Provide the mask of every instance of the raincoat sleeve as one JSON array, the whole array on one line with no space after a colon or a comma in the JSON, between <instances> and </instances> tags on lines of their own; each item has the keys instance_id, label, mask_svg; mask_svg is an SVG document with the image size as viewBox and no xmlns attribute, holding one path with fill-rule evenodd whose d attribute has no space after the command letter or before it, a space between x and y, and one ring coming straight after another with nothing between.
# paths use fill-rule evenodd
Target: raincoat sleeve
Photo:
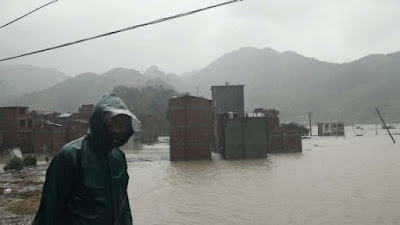
<instances>
[{"instance_id":1,"label":"raincoat sleeve","mask_svg":"<svg viewBox=\"0 0 400 225\"><path fill-rule=\"evenodd\" d=\"M127 196L127 206L125 207L125 211L123 216L123 220L124 220L121 225L131 225L133 224L132 219L131 211L129 202L129 198Z\"/></svg>"},{"instance_id":2,"label":"raincoat sleeve","mask_svg":"<svg viewBox=\"0 0 400 225\"><path fill-rule=\"evenodd\" d=\"M42 196L39 209L34 220L33 225L61 225L65 224L67 219L68 215L65 215L66 202L70 193L72 184L73 176L73 172L71 156L67 154L67 152L61 150L53 159L50 164L47 170L46 175L46 179L44 184Z\"/></svg>"},{"instance_id":3,"label":"raincoat sleeve","mask_svg":"<svg viewBox=\"0 0 400 225\"><path fill-rule=\"evenodd\" d=\"M123 220L121 225L132 225L133 223L133 221L130 206L128 194L126 189L125 191L126 197L126 205L123 214L122 220ZM125 156L126 155L122 154L125 165L126 170L127 169L127 165ZM129 174L128 176L128 182L129 180Z\"/></svg>"}]
</instances>

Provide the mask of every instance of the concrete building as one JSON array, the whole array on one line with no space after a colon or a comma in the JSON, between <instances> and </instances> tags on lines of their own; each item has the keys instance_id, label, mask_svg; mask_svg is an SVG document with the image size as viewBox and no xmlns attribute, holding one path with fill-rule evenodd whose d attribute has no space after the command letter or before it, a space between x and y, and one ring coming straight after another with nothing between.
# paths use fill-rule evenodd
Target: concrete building
<instances>
[{"instance_id":1,"label":"concrete building","mask_svg":"<svg viewBox=\"0 0 400 225\"><path fill-rule=\"evenodd\" d=\"M226 122L224 130L224 143L223 149L219 150L221 155L226 159L244 159L263 158L267 157L268 147L268 141L269 131L267 121L264 117L240 117L236 118L228 119Z\"/></svg>"},{"instance_id":2,"label":"concrete building","mask_svg":"<svg viewBox=\"0 0 400 225\"><path fill-rule=\"evenodd\" d=\"M334 122L318 122L318 136L345 136L344 122L336 121Z\"/></svg>"},{"instance_id":3,"label":"concrete building","mask_svg":"<svg viewBox=\"0 0 400 225\"><path fill-rule=\"evenodd\" d=\"M220 86L212 86L211 88L213 105L215 108L216 115L221 114L225 114L231 112L235 113L239 117L244 117L244 85L230 85L227 82L226 85Z\"/></svg>"},{"instance_id":4,"label":"concrete building","mask_svg":"<svg viewBox=\"0 0 400 225\"><path fill-rule=\"evenodd\" d=\"M210 142L211 131L210 126L211 122L211 100L187 95L181 97L170 99L169 102L168 117L170 125L170 161L183 160L207 160L211 159Z\"/></svg>"},{"instance_id":5,"label":"concrete building","mask_svg":"<svg viewBox=\"0 0 400 225\"><path fill-rule=\"evenodd\" d=\"M224 143L219 141L219 136L218 132L219 127L224 126L218 123L222 121L218 118L222 115L231 113L237 117L244 117L244 85L230 85L227 81L226 84L221 86L212 86L211 88L213 113L212 118L213 116L213 121L212 126L213 134L211 138L212 147L218 151Z\"/></svg>"}]
</instances>

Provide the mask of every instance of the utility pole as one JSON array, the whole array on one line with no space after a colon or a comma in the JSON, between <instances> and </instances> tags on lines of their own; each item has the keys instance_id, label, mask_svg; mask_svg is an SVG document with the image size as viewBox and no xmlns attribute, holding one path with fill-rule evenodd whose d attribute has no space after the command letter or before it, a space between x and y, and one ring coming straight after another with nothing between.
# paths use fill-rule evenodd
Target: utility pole
<instances>
[{"instance_id":1,"label":"utility pole","mask_svg":"<svg viewBox=\"0 0 400 225\"><path fill-rule=\"evenodd\" d=\"M386 124L383 119L377 107L375 107L376 110L379 116L382 121L384 126L387 130L394 144L395 143L396 143L392 135L386 125Z\"/></svg>"},{"instance_id":2,"label":"utility pole","mask_svg":"<svg viewBox=\"0 0 400 225\"><path fill-rule=\"evenodd\" d=\"M312 135L312 123L311 122L312 112L309 112L308 114L309 120L310 134L310 138Z\"/></svg>"}]
</instances>

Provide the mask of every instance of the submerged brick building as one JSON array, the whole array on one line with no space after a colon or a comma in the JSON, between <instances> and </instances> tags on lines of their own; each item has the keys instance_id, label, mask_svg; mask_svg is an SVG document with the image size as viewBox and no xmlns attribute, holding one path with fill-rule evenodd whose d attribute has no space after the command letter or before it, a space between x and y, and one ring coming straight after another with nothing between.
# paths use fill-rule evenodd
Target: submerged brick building
<instances>
[{"instance_id":1,"label":"submerged brick building","mask_svg":"<svg viewBox=\"0 0 400 225\"><path fill-rule=\"evenodd\" d=\"M18 106L12 106L8 107L0 107L0 131L2 138L3 146L7 147L16 146L20 146L21 151L29 152L31 150L30 141L31 134L32 130L32 121L28 115L28 107Z\"/></svg>"},{"instance_id":2,"label":"submerged brick building","mask_svg":"<svg viewBox=\"0 0 400 225\"><path fill-rule=\"evenodd\" d=\"M181 97L170 99L169 102L168 117L170 125L170 161L183 160L202 160L211 159L210 143L211 129L211 100L187 95Z\"/></svg>"},{"instance_id":3,"label":"submerged brick building","mask_svg":"<svg viewBox=\"0 0 400 225\"><path fill-rule=\"evenodd\" d=\"M254 110L255 113L262 113L265 117L267 121L269 129L269 135L268 140L269 144L268 151L270 153L275 153L296 152L302 152L302 141L301 132L296 129L290 129L286 127L282 127L280 124L279 116L279 111L272 109L269 110L265 109L259 108Z\"/></svg>"},{"instance_id":4,"label":"submerged brick building","mask_svg":"<svg viewBox=\"0 0 400 225\"><path fill-rule=\"evenodd\" d=\"M0 107L0 131L2 143L0 143L2 148L15 147L20 147L22 153L32 153L41 154L55 152L59 150L65 144L86 134L89 127L89 122L90 115L89 111L93 110L93 105L85 105L80 108L78 113L69 114L67 113L32 111L28 114L28 107L20 106L4 107Z\"/></svg>"}]
</instances>

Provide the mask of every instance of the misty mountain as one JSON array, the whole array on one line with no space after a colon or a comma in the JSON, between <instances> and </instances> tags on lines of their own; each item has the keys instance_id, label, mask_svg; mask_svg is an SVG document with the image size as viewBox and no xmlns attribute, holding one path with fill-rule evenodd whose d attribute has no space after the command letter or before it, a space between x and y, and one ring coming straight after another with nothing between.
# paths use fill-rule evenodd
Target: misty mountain
<instances>
[{"instance_id":1,"label":"misty mountain","mask_svg":"<svg viewBox=\"0 0 400 225\"><path fill-rule=\"evenodd\" d=\"M223 55L208 66L189 75L183 77L186 87L185 91L195 93L197 87L200 95L210 97L210 85L224 85L226 81L232 84L245 84L245 104L247 112L251 112L255 107L274 108L281 111L281 119L292 121L306 121L306 112L313 112L315 120L341 120L359 122L377 122L377 117L373 110L376 105L381 108L389 121L400 121L400 90L396 87L400 86L400 53L396 53L384 55L371 55L353 62L341 64L329 63L306 57L290 51L280 53L272 49L244 48Z\"/></svg>"},{"instance_id":2,"label":"misty mountain","mask_svg":"<svg viewBox=\"0 0 400 225\"><path fill-rule=\"evenodd\" d=\"M177 89L184 89L184 86L183 81L181 77L177 75L172 73L168 73L168 74L160 70L159 69L159 68L155 66L151 66L151 67L147 69L144 73L145 76L150 79L154 81L152 82L161 82L160 84L164 86L165 85L171 85L175 87Z\"/></svg>"},{"instance_id":3,"label":"misty mountain","mask_svg":"<svg viewBox=\"0 0 400 225\"><path fill-rule=\"evenodd\" d=\"M116 68L114 69L109 71L105 73L101 74L101 76L108 78L112 80L118 85L124 85L128 87L137 87L141 86L146 83L148 79L138 71L137 71L133 69L120 68Z\"/></svg>"},{"instance_id":4,"label":"misty mountain","mask_svg":"<svg viewBox=\"0 0 400 225\"><path fill-rule=\"evenodd\" d=\"M232 84L245 84L245 101L246 111L250 112L257 107L280 110L280 119L287 121L307 121L307 112L313 112L313 121L332 120L339 120L344 119L347 123L356 122L379 122L374 109L375 105L380 108L384 117L391 122L399 121L400 109L399 91L400 79L400 53L370 55L352 62L339 64L325 62L312 58L306 57L291 51L279 52L269 48L262 49L254 48L243 48L223 55L206 67L187 74L181 77L163 72L154 66L145 71L144 74L132 69L116 68L100 75L89 73L76 76L47 89L24 95L13 103L28 106L38 109L54 110L67 112L76 111L81 104L95 103L102 94L112 91L114 87L123 85L127 87L144 88L150 86L157 87L162 86L168 89L172 87L179 92L188 92L194 94L198 91L200 96L210 97L210 86L215 85L224 85L226 81ZM0 87L7 89L12 92L13 86L5 85L0 81Z\"/></svg>"},{"instance_id":5,"label":"misty mountain","mask_svg":"<svg viewBox=\"0 0 400 225\"><path fill-rule=\"evenodd\" d=\"M78 107L84 104L96 103L100 96L111 91L116 84L116 82L112 79L92 73L84 73L71 78L52 87L41 91L26 94L16 99L15 104L18 105L28 106L32 109L41 110L46 110L66 112L73 112L78 111Z\"/></svg>"},{"instance_id":6,"label":"misty mountain","mask_svg":"<svg viewBox=\"0 0 400 225\"><path fill-rule=\"evenodd\" d=\"M86 73L75 76L44 90L23 95L15 100L13 104L18 105L29 106L31 109L56 111L63 112L72 112L77 111L82 104L89 104L96 103L102 94L113 92L114 87L121 86L138 88L149 87L164 87L167 89L173 86L158 78L152 79L148 78L137 71L132 69L116 68L100 75L93 73Z\"/></svg>"},{"instance_id":7,"label":"misty mountain","mask_svg":"<svg viewBox=\"0 0 400 225\"><path fill-rule=\"evenodd\" d=\"M40 68L32 66L26 65L0 65L0 106L5 105L9 101L17 96L28 93L34 91L42 90L53 86L58 83L63 81L69 78L69 77L62 73L54 69L46 68Z\"/></svg>"}]
</instances>

